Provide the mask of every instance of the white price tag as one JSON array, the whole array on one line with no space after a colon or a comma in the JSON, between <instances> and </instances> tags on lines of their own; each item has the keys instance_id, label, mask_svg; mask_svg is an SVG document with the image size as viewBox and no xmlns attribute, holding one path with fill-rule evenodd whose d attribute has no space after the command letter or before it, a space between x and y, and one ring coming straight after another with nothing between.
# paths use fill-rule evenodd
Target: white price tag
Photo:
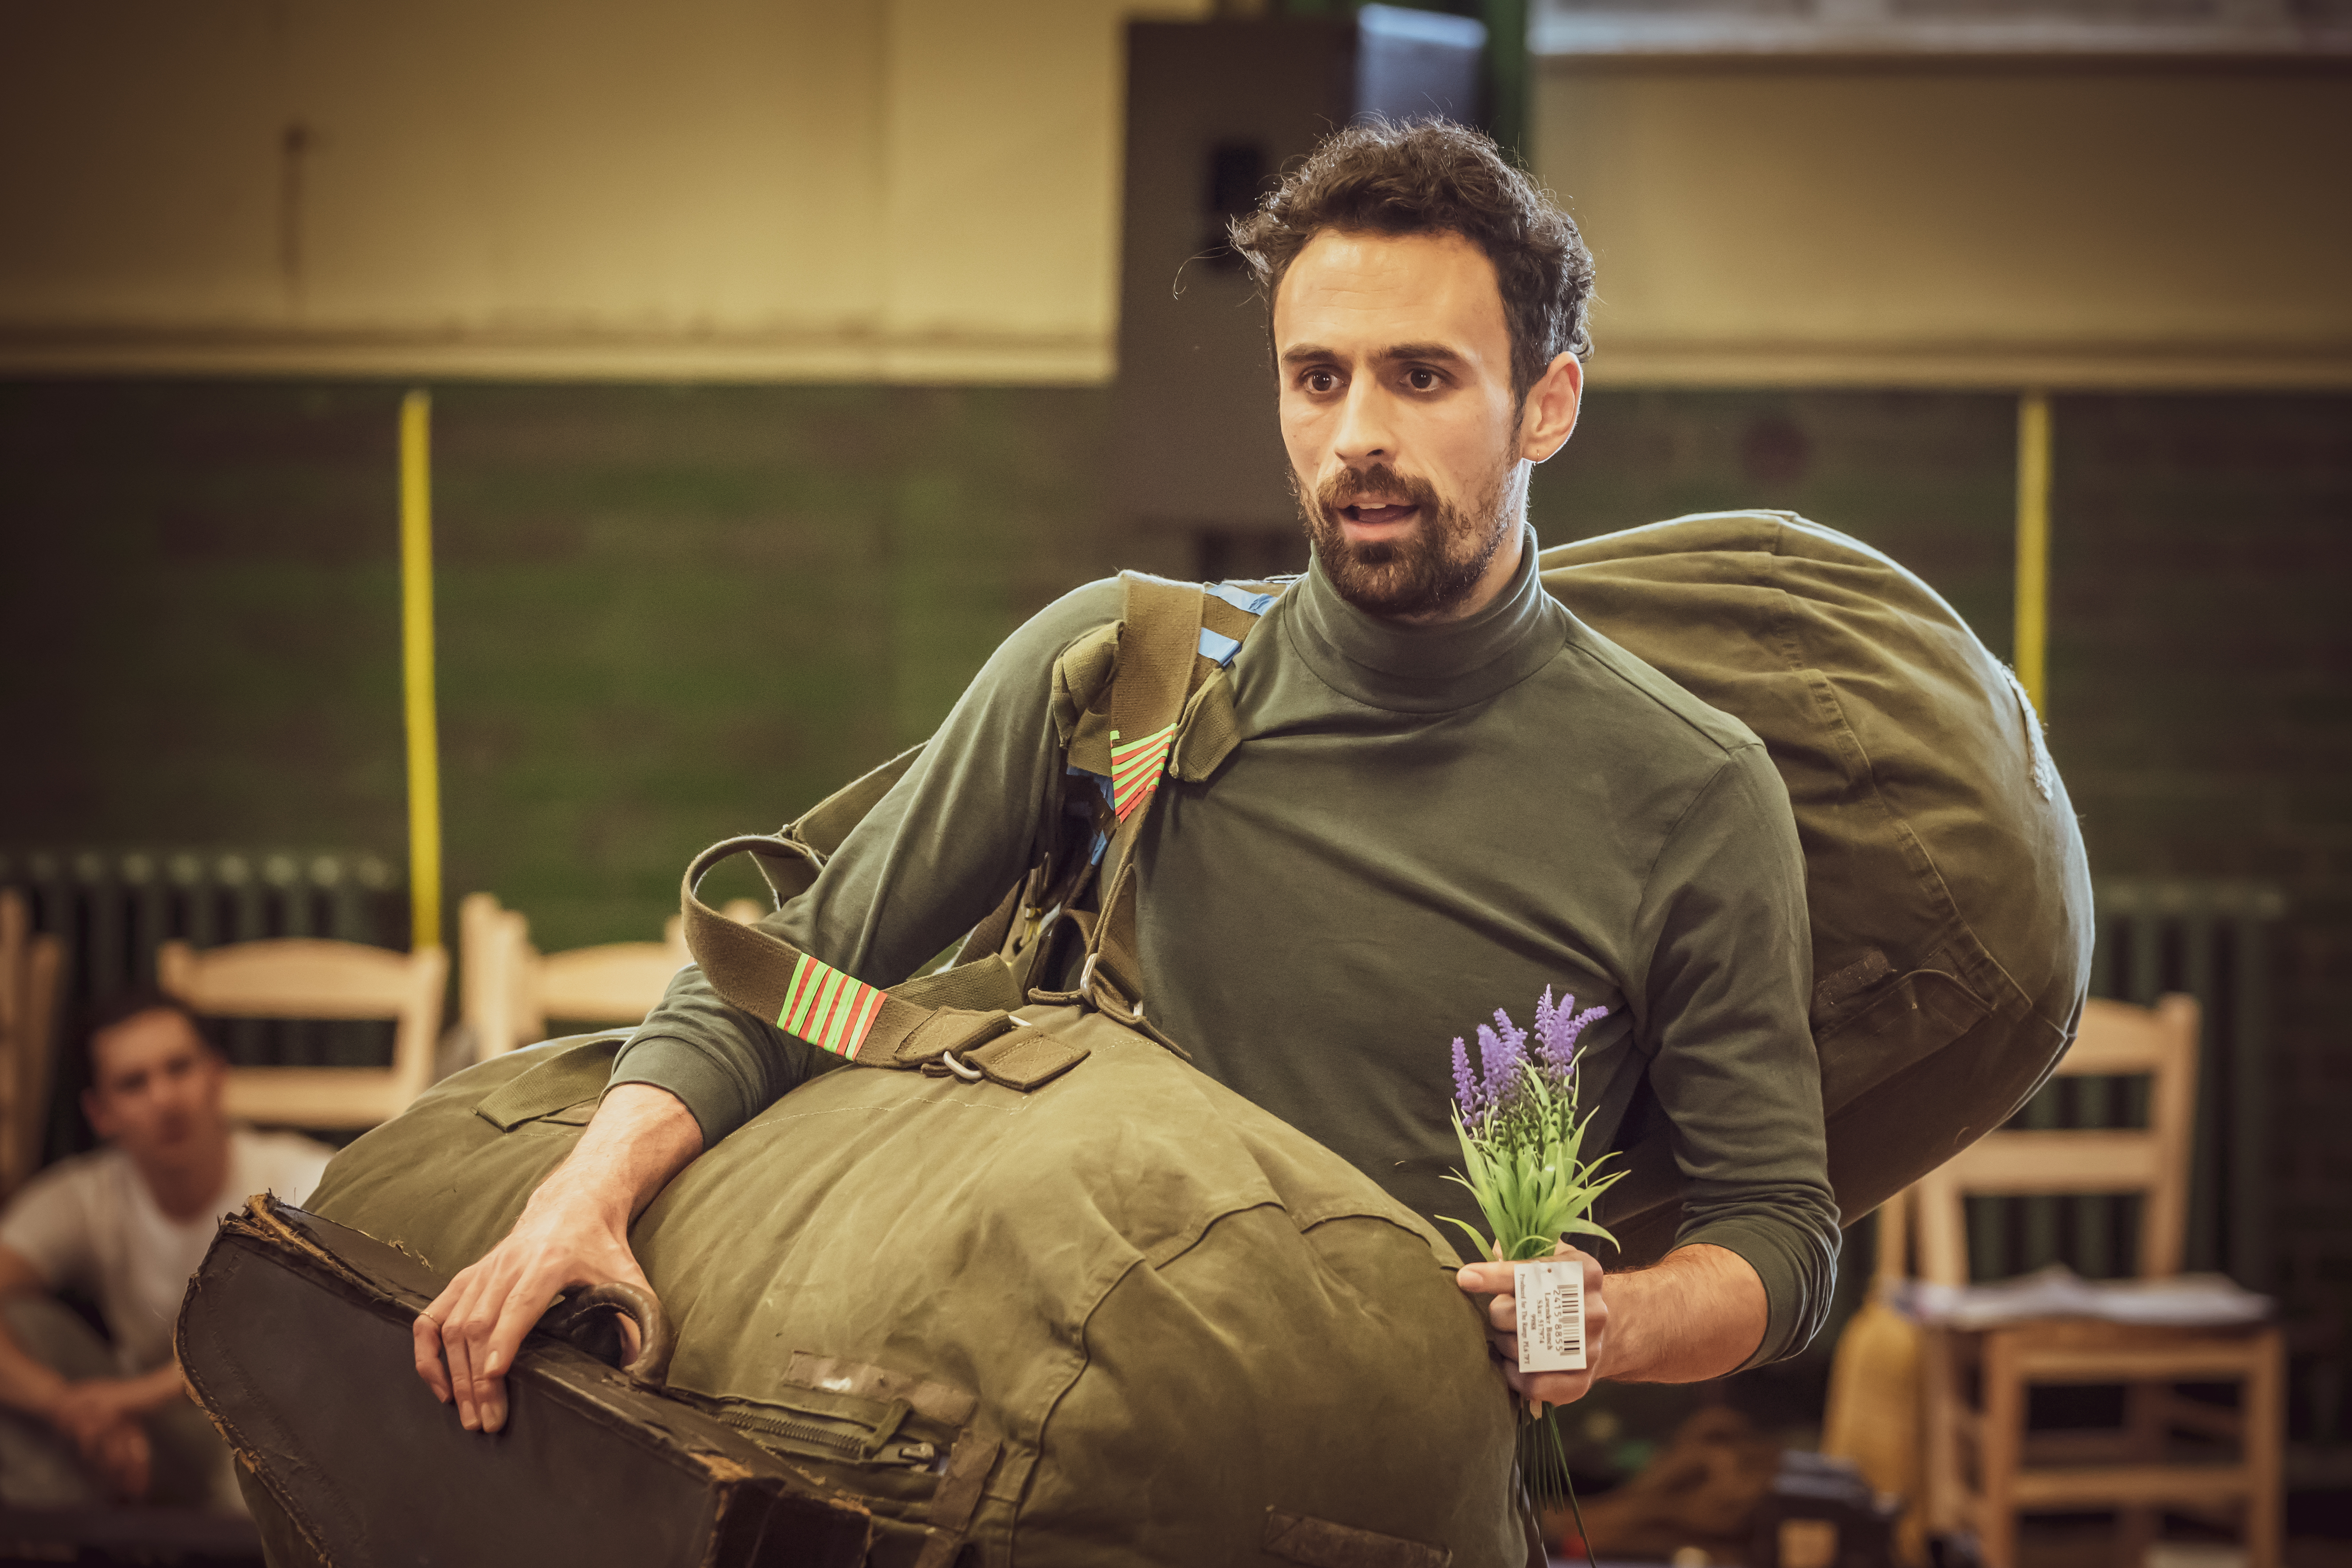
<instances>
[{"instance_id":1,"label":"white price tag","mask_svg":"<svg viewBox=\"0 0 2352 1568\"><path fill-rule=\"evenodd\" d=\"M1523 1373L1581 1371L1588 1367L1585 1344L1582 1262L1579 1260L1519 1262L1514 1266L1514 1294L1517 1303L1519 1370Z\"/></svg>"}]
</instances>

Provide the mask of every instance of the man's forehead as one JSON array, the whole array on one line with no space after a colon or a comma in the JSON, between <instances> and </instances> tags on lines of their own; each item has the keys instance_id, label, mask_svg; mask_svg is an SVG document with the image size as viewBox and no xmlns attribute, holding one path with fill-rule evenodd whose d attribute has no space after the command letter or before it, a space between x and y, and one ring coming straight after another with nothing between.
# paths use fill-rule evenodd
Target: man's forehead
<instances>
[{"instance_id":1,"label":"man's forehead","mask_svg":"<svg viewBox=\"0 0 2352 1568\"><path fill-rule=\"evenodd\" d=\"M1273 302L1277 343L1313 342L1356 354L1386 355L1405 345L1444 344L1476 358L1507 351L1507 333L1499 285L1491 259L1472 241L1449 230L1392 235L1324 228L1312 237L1286 270Z\"/></svg>"},{"instance_id":2,"label":"man's forehead","mask_svg":"<svg viewBox=\"0 0 2352 1568\"><path fill-rule=\"evenodd\" d=\"M96 1032L91 1040L96 1064L101 1071L129 1070L163 1056L174 1055L183 1047L204 1050L206 1044L190 1019L177 1009L157 1006L133 1015Z\"/></svg>"}]
</instances>

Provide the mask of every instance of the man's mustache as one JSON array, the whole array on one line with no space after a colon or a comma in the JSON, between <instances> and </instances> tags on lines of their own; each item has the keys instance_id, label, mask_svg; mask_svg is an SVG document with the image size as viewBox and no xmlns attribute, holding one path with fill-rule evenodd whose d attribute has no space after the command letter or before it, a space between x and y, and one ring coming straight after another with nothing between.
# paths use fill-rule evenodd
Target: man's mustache
<instances>
[{"instance_id":1,"label":"man's mustache","mask_svg":"<svg viewBox=\"0 0 2352 1568\"><path fill-rule=\"evenodd\" d=\"M1366 493L1375 493L1386 498L1402 498L1412 505L1434 514L1439 503L1434 487L1423 478L1402 476L1387 465L1375 465L1366 469L1345 468L1326 480L1317 492L1317 501L1329 516Z\"/></svg>"}]
</instances>

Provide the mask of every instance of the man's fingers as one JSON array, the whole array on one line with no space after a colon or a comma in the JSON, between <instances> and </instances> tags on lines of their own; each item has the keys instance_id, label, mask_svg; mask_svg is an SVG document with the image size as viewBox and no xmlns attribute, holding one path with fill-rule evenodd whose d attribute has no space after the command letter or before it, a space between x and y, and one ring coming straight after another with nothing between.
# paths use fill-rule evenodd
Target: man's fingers
<instances>
[{"instance_id":1,"label":"man's fingers","mask_svg":"<svg viewBox=\"0 0 2352 1568\"><path fill-rule=\"evenodd\" d=\"M457 1391L445 1361L445 1342L449 1337L446 1327L457 1320L478 1276L480 1264L461 1270L446 1289L422 1310L413 1327L415 1370L440 1403L446 1405L456 1401Z\"/></svg>"},{"instance_id":2,"label":"man's fingers","mask_svg":"<svg viewBox=\"0 0 2352 1568\"><path fill-rule=\"evenodd\" d=\"M144 1496L149 1481L149 1448L145 1432L135 1420L126 1420L106 1429L98 1438L95 1460L110 1485L126 1498L136 1499Z\"/></svg>"},{"instance_id":3,"label":"man's fingers","mask_svg":"<svg viewBox=\"0 0 2352 1568\"><path fill-rule=\"evenodd\" d=\"M143 1428L135 1420L126 1423L130 1439L126 1442L128 1486L130 1496L144 1499L150 1486L152 1468L152 1454L151 1444Z\"/></svg>"},{"instance_id":4,"label":"man's fingers","mask_svg":"<svg viewBox=\"0 0 2352 1568\"><path fill-rule=\"evenodd\" d=\"M1532 1403L1555 1405L1565 1405L1580 1400L1590 1392L1593 1379L1591 1372L1570 1373L1521 1373L1512 1365L1507 1367L1506 1374L1513 1388Z\"/></svg>"},{"instance_id":5,"label":"man's fingers","mask_svg":"<svg viewBox=\"0 0 2352 1568\"><path fill-rule=\"evenodd\" d=\"M508 1408L503 1380L530 1330L544 1313L559 1291L551 1282L527 1275L508 1292L497 1319L487 1338L484 1371L489 1381L485 1390L482 1406L483 1430L493 1433L502 1429Z\"/></svg>"},{"instance_id":6,"label":"man's fingers","mask_svg":"<svg viewBox=\"0 0 2352 1568\"><path fill-rule=\"evenodd\" d=\"M1514 1265L1508 1263L1479 1262L1464 1266L1457 1271L1457 1285L1467 1293L1484 1295L1509 1293L1515 1287Z\"/></svg>"},{"instance_id":7,"label":"man's fingers","mask_svg":"<svg viewBox=\"0 0 2352 1568\"><path fill-rule=\"evenodd\" d=\"M479 1430L479 1396L477 1366L482 1332L478 1321L483 1310L485 1281L478 1273L469 1281L441 1323L440 1338L453 1398L462 1425L467 1430Z\"/></svg>"},{"instance_id":8,"label":"man's fingers","mask_svg":"<svg viewBox=\"0 0 2352 1568\"><path fill-rule=\"evenodd\" d=\"M447 1405L452 1400L452 1391L443 1361L439 1325L431 1315L433 1308L427 1307L415 1321L413 1327L413 1352L415 1370L433 1393L438 1402Z\"/></svg>"}]
</instances>

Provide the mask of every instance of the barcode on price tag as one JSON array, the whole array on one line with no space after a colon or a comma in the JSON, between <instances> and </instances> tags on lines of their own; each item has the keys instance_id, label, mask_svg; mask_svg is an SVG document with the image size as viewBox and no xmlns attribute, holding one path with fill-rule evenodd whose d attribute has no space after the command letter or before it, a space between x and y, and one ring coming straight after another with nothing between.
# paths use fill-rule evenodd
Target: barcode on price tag
<instances>
[{"instance_id":1,"label":"barcode on price tag","mask_svg":"<svg viewBox=\"0 0 2352 1568\"><path fill-rule=\"evenodd\" d=\"M1519 1370L1525 1373L1586 1370L1582 1265L1579 1260L1523 1262L1515 1265L1514 1294L1517 1301Z\"/></svg>"}]
</instances>

